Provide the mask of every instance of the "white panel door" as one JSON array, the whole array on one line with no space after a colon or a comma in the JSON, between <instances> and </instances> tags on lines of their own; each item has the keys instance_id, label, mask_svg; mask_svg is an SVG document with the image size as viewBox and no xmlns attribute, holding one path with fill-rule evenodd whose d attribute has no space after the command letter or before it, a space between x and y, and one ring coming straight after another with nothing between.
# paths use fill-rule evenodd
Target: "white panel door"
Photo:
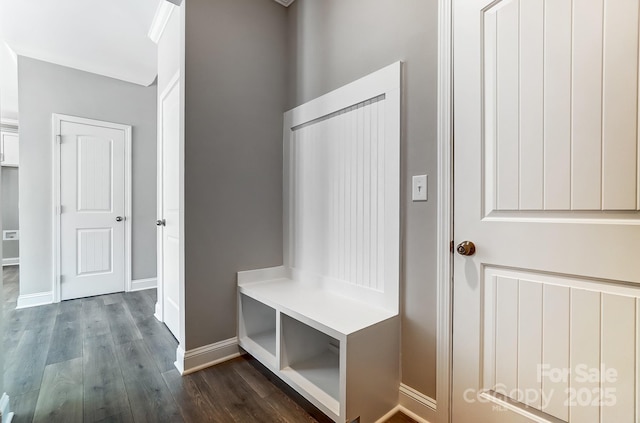
<instances>
[{"instance_id":1,"label":"white panel door","mask_svg":"<svg viewBox=\"0 0 640 423\"><path fill-rule=\"evenodd\" d=\"M90 124L62 121L60 125L61 142L60 147L60 199L61 205L60 228L60 299L64 300L124 291L125 283L125 130Z\"/></svg>"},{"instance_id":2,"label":"white panel door","mask_svg":"<svg viewBox=\"0 0 640 423\"><path fill-rule=\"evenodd\" d=\"M640 250L640 189L638 129L638 32L639 0L454 0L453 9L455 177L454 218L455 245L468 239L477 247L474 255L454 254L454 284L452 422L459 423L493 422L500 423L544 422L603 423L632 423L640 420L640 268L637 263Z\"/></svg>"},{"instance_id":3,"label":"white panel door","mask_svg":"<svg viewBox=\"0 0 640 423\"><path fill-rule=\"evenodd\" d=\"M180 209L179 191L180 181L179 172L180 108L180 85L177 79L175 83L161 99L161 143L159 151L161 158L159 209L161 214L158 227L160 231L160 248L158 272L162 282L161 297L157 300L162 302L164 322L177 339L180 339L179 259L180 235L179 213Z\"/></svg>"}]
</instances>

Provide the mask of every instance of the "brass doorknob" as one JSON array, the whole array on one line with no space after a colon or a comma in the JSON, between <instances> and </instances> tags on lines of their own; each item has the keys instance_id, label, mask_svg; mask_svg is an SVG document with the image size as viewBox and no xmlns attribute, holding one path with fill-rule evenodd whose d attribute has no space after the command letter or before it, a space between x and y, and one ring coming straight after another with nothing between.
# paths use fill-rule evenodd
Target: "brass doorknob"
<instances>
[{"instance_id":1,"label":"brass doorknob","mask_svg":"<svg viewBox=\"0 0 640 423\"><path fill-rule=\"evenodd\" d=\"M456 248L457 253L463 256L471 256L475 254L476 249L474 243L470 241L464 241L460 243L459 243Z\"/></svg>"}]
</instances>

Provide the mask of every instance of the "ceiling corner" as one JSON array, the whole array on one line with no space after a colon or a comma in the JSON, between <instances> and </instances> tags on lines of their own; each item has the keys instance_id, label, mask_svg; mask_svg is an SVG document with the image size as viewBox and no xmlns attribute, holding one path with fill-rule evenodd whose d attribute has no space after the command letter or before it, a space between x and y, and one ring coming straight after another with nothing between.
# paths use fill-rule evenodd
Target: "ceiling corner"
<instances>
[{"instance_id":1,"label":"ceiling corner","mask_svg":"<svg viewBox=\"0 0 640 423\"><path fill-rule=\"evenodd\" d=\"M275 1L286 7L290 6L295 0L273 0Z\"/></svg>"},{"instance_id":2,"label":"ceiling corner","mask_svg":"<svg viewBox=\"0 0 640 423\"><path fill-rule=\"evenodd\" d=\"M163 1L159 3L149 30L148 33L148 37L157 45L168 22L172 12L175 6L172 2Z\"/></svg>"}]
</instances>

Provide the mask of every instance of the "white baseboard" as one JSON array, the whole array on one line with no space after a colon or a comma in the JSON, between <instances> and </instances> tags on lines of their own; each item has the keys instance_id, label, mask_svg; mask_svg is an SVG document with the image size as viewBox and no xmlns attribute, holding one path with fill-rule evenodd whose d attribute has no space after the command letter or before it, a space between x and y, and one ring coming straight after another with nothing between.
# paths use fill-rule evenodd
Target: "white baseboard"
<instances>
[{"instance_id":1,"label":"white baseboard","mask_svg":"<svg viewBox=\"0 0 640 423\"><path fill-rule=\"evenodd\" d=\"M3 267L8 266L15 266L19 265L19 257L15 257L17 258L3 258L2 261L2 265Z\"/></svg>"},{"instance_id":2,"label":"white baseboard","mask_svg":"<svg viewBox=\"0 0 640 423\"><path fill-rule=\"evenodd\" d=\"M185 352L181 345L178 346L177 353L177 358L175 365L182 375L186 375L237 357L241 355L238 344L238 339L236 337L194 349Z\"/></svg>"},{"instance_id":3,"label":"white baseboard","mask_svg":"<svg viewBox=\"0 0 640 423\"><path fill-rule=\"evenodd\" d=\"M14 413L10 409L10 401L9 397L5 392L0 399L0 415L2 423L11 423Z\"/></svg>"},{"instance_id":4,"label":"white baseboard","mask_svg":"<svg viewBox=\"0 0 640 423\"><path fill-rule=\"evenodd\" d=\"M16 309L20 309L32 307L49 304L53 303L53 293L50 291L46 292L32 294L20 295L17 300L17 305Z\"/></svg>"},{"instance_id":5,"label":"white baseboard","mask_svg":"<svg viewBox=\"0 0 640 423\"><path fill-rule=\"evenodd\" d=\"M408 416L422 423L427 423L436 421L437 416L436 411L437 405L435 400L420 392L404 384L400 384L400 402L398 409Z\"/></svg>"},{"instance_id":6,"label":"white baseboard","mask_svg":"<svg viewBox=\"0 0 640 423\"><path fill-rule=\"evenodd\" d=\"M140 279L136 280L132 280L131 285L131 292L145 290L149 289L153 289L157 287L157 278L153 277L155 278Z\"/></svg>"}]
</instances>

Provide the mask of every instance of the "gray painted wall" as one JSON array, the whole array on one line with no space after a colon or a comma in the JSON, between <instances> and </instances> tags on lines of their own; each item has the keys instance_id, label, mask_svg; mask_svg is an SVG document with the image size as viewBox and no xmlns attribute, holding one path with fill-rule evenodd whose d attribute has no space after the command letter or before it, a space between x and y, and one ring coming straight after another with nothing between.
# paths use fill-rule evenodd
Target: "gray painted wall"
<instances>
[{"instance_id":1,"label":"gray painted wall","mask_svg":"<svg viewBox=\"0 0 640 423\"><path fill-rule=\"evenodd\" d=\"M402 267L402 382L435 399L436 389L436 197L437 175L436 150L437 2L421 0L297 0L289 9L289 51L290 59L288 108L294 107L399 60L404 61L404 133L402 144L403 199L402 216L403 220L402 233L403 258ZM410 175L429 174L429 201L425 203L411 203Z\"/></svg>"},{"instance_id":2,"label":"gray painted wall","mask_svg":"<svg viewBox=\"0 0 640 423\"><path fill-rule=\"evenodd\" d=\"M1 210L2 216L2 224L3 230L14 230L19 229L18 216L18 168L12 167L2 167L2 181L1 185L2 193L2 206ZM19 241L3 241L3 258L15 258L19 256Z\"/></svg>"},{"instance_id":3,"label":"gray painted wall","mask_svg":"<svg viewBox=\"0 0 640 423\"><path fill-rule=\"evenodd\" d=\"M20 252L21 266L20 285L21 295L50 291L52 280L52 161L52 143L51 138L52 112L132 125L133 129L132 150L133 186L132 247L133 253L132 274L133 280L155 277L156 273L156 86L145 87L20 56L18 63L20 123L20 213L21 233Z\"/></svg>"},{"instance_id":4,"label":"gray painted wall","mask_svg":"<svg viewBox=\"0 0 640 423\"><path fill-rule=\"evenodd\" d=\"M286 103L287 23L287 9L272 0L189 0L186 5L185 99L185 325L187 350L237 336L236 271L282 265L282 116Z\"/></svg>"}]
</instances>

